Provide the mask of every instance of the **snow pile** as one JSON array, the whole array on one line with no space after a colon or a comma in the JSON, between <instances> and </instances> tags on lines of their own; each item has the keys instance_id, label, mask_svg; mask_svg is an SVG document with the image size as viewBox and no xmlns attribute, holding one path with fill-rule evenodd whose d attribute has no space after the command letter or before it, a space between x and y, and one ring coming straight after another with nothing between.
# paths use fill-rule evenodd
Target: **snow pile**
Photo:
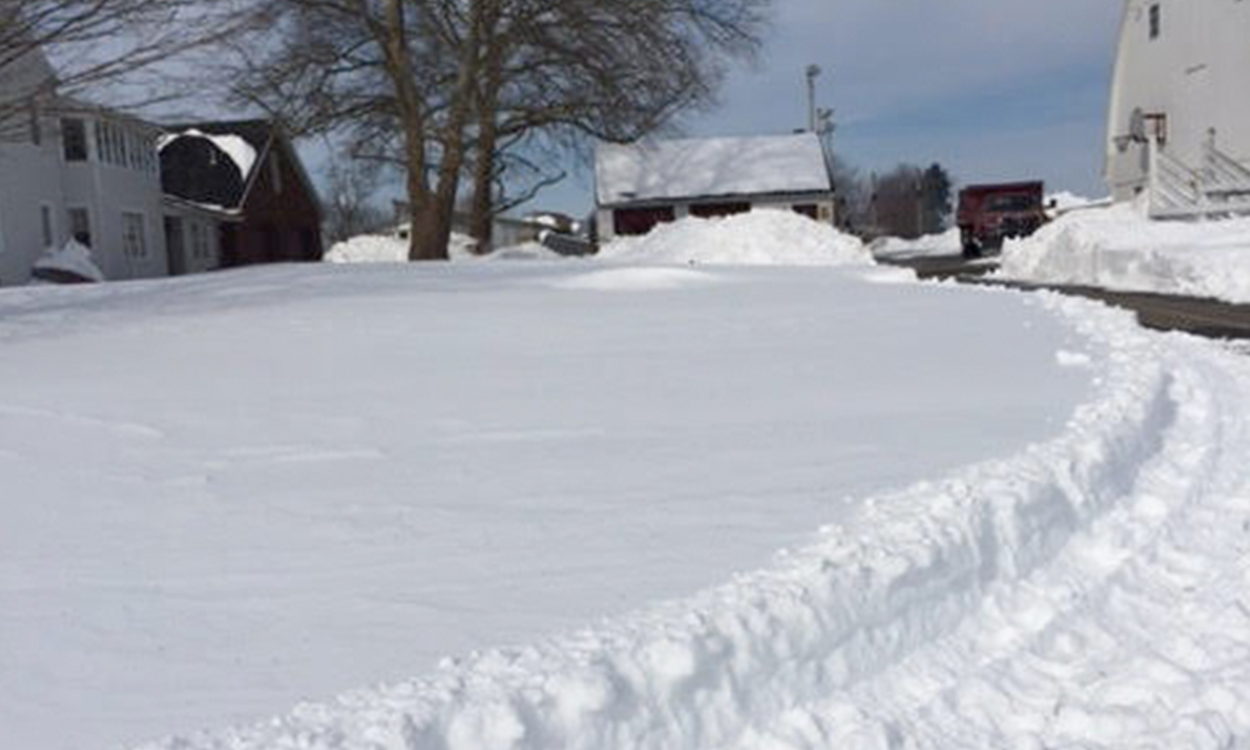
<instances>
[{"instance_id":1,"label":"snow pile","mask_svg":"<svg viewBox=\"0 0 1250 750\"><path fill-rule=\"evenodd\" d=\"M1045 205L1057 213L1064 213L1074 210L1097 205L1104 205L1110 200L1106 198L1093 199L1067 191L1060 191L1046 196Z\"/></svg>"},{"instance_id":2,"label":"snow pile","mask_svg":"<svg viewBox=\"0 0 1250 750\"><path fill-rule=\"evenodd\" d=\"M747 266L760 265L852 265L871 263L871 258L860 240L787 210L757 210L752 212L724 218L708 219L689 218L661 225L645 236L621 238L602 248L597 256L606 261L633 264L695 264Z\"/></svg>"},{"instance_id":3,"label":"snow pile","mask_svg":"<svg viewBox=\"0 0 1250 750\"><path fill-rule=\"evenodd\" d=\"M337 243L325 253L324 261L337 264L372 263L408 263L409 241L390 235L363 235L343 242ZM455 260L473 257L472 248L477 244L471 237L453 232L449 249L451 259Z\"/></svg>"},{"instance_id":4,"label":"snow pile","mask_svg":"<svg viewBox=\"0 0 1250 750\"><path fill-rule=\"evenodd\" d=\"M1150 221L1135 206L1121 204L1110 207L1076 212L1061 217L1028 239L1006 241L999 271L1002 278L1035 283L1085 285L1125 291L1139 291L1216 298L1232 302L1250 302L1250 219L1190 223Z\"/></svg>"},{"instance_id":5,"label":"snow pile","mask_svg":"<svg viewBox=\"0 0 1250 750\"><path fill-rule=\"evenodd\" d=\"M211 135L194 128L178 133L163 134L158 140L158 151L162 151L171 144L181 138L200 138L208 141L229 157L239 171L242 179L246 180L250 174L258 157L256 150L247 140L237 135Z\"/></svg>"},{"instance_id":6,"label":"snow pile","mask_svg":"<svg viewBox=\"0 0 1250 750\"><path fill-rule=\"evenodd\" d=\"M820 748L949 747L1215 748L1235 746L1250 730L1250 613L1244 593L1250 581L1250 488L1243 461L1250 449L1250 362L1201 342L1142 333L1128 316L1077 301L1050 302L1106 347L1101 354L1064 359L1099 369L1098 397L1075 414L1061 438L943 480L867 500L851 520L824 529L815 544L780 557L774 566L692 598L529 647L481 653L415 682L347 695L332 704L302 706L286 717L246 729L149 745L148 750L265 750L282 747L333 750L369 746L416 750L704 748L804 750Z\"/></svg>"},{"instance_id":7,"label":"snow pile","mask_svg":"<svg viewBox=\"0 0 1250 750\"><path fill-rule=\"evenodd\" d=\"M562 256L539 242L528 242L516 246L501 248L482 258L489 260L541 261L550 261L563 260Z\"/></svg>"},{"instance_id":8,"label":"snow pile","mask_svg":"<svg viewBox=\"0 0 1250 750\"><path fill-rule=\"evenodd\" d=\"M874 257L909 258L958 255L962 253L961 234L958 227L954 227L943 233L924 236L914 240L909 240L896 237L881 238L871 243L870 249Z\"/></svg>"},{"instance_id":9,"label":"snow pile","mask_svg":"<svg viewBox=\"0 0 1250 750\"><path fill-rule=\"evenodd\" d=\"M92 282L102 282L106 280L103 273L92 259L90 249L71 239L61 248L44 254L33 266L36 276L45 275L51 280L56 280L52 277L63 274L70 277Z\"/></svg>"}]
</instances>

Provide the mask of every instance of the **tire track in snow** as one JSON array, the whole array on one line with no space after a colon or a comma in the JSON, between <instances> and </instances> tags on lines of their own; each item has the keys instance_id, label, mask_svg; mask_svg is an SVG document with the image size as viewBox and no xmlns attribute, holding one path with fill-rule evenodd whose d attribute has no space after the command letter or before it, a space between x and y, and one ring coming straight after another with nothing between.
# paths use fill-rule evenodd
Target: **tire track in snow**
<instances>
[{"instance_id":1,"label":"tire track in snow","mask_svg":"<svg viewBox=\"0 0 1250 750\"><path fill-rule=\"evenodd\" d=\"M1245 405L1250 403L1250 363L1213 356L1213 346L1173 338L1159 347L1179 380L1171 390L1179 417L1159 455L1143 467L1132 490L1045 569L990 594L980 611L953 635L936 641L871 680L749 732L741 747L774 748L1126 747L1231 748L1250 731L1250 488L1243 463L1250 450Z\"/></svg>"}]
</instances>

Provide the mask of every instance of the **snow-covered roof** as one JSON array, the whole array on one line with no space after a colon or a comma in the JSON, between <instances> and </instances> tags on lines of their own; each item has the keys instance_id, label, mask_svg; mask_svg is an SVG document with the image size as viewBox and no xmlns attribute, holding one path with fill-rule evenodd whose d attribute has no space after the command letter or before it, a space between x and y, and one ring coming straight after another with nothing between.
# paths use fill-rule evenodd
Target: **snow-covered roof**
<instances>
[{"instance_id":1,"label":"snow-covered roof","mask_svg":"<svg viewBox=\"0 0 1250 750\"><path fill-rule=\"evenodd\" d=\"M596 155L597 198L600 205L615 205L639 201L831 191L832 185L819 138L813 133L791 135L670 140L631 145L600 145Z\"/></svg>"},{"instance_id":2,"label":"snow-covered roof","mask_svg":"<svg viewBox=\"0 0 1250 750\"><path fill-rule=\"evenodd\" d=\"M165 134L161 136L158 142L158 151L162 151L176 140L187 137L202 138L207 140L228 156L238 169L243 180L248 178L257 159L257 151L250 143L241 136L229 134L208 134L196 128L192 128L182 132Z\"/></svg>"}]
</instances>

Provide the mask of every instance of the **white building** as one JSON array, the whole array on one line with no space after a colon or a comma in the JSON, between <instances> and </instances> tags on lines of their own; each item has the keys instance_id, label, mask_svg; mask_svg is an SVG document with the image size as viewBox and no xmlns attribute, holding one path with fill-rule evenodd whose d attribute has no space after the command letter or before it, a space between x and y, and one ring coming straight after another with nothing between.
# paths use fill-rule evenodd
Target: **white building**
<instances>
[{"instance_id":1,"label":"white building","mask_svg":"<svg viewBox=\"0 0 1250 750\"><path fill-rule=\"evenodd\" d=\"M1125 200L1150 190L1152 210L1156 215L1206 214L1213 204L1250 205L1250 0L1126 0L1109 108L1106 177L1116 199Z\"/></svg>"},{"instance_id":2,"label":"white building","mask_svg":"<svg viewBox=\"0 0 1250 750\"><path fill-rule=\"evenodd\" d=\"M118 113L55 95L55 75L43 57L33 54L0 70L0 110L10 114L0 122L0 285L26 284L38 259L73 239L90 250L91 260L109 281L156 277L187 270L203 270L214 266L219 217L206 215L205 210L166 199L162 192L161 165L157 150L159 127ZM171 257L166 239L171 218L177 226L199 226L208 242L186 242L184 247L173 247L179 257ZM17 116L13 102L22 102Z\"/></svg>"},{"instance_id":3,"label":"white building","mask_svg":"<svg viewBox=\"0 0 1250 750\"><path fill-rule=\"evenodd\" d=\"M659 224L691 216L707 218L745 212L758 208L790 209L831 225L834 220L835 193L822 144L816 134L804 133L780 136L672 140L632 145L600 145L596 155L597 229L600 242L607 242L618 236L644 234Z\"/></svg>"}]
</instances>

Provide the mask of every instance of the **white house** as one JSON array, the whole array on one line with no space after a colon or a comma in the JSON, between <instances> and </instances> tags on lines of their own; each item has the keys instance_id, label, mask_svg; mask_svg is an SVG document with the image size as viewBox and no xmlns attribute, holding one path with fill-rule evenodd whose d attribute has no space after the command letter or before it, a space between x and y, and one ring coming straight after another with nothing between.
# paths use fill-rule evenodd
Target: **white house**
<instances>
[{"instance_id":1,"label":"white house","mask_svg":"<svg viewBox=\"0 0 1250 750\"><path fill-rule=\"evenodd\" d=\"M1250 0L1126 0L1109 106L1106 177L1116 199L1125 200L1149 191L1152 210L1156 215L1193 215L1225 207L1250 206Z\"/></svg>"},{"instance_id":2,"label":"white house","mask_svg":"<svg viewBox=\"0 0 1250 750\"><path fill-rule=\"evenodd\" d=\"M163 276L168 270L162 229L163 206L155 126L101 108L56 96L53 71L41 56L32 54L16 66L7 66L0 80L0 100L23 102L21 117L9 116L0 136L0 284L21 284L29 280L32 268L41 255L74 239L92 250L92 259L109 280Z\"/></svg>"},{"instance_id":3,"label":"white house","mask_svg":"<svg viewBox=\"0 0 1250 750\"><path fill-rule=\"evenodd\" d=\"M630 145L601 144L596 153L597 232L602 243L619 236L645 234L657 225L690 216L709 218L746 212L758 208L776 208L796 211L828 224L834 221L835 193L822 144L816 134L804 133L796 135L672 140Z\"/></svg>"},{"instance_id":4,"label":"white house","mask_svg":"<svg viewBox=\"0 0 1250 750\"><path fill-rule=\"evenodd\" d=\"M164 193L158 143L161 127L110 110L57 95L55 73L41 54L33 53L0 68L0 285L25 284L41 257L73 240L90 250L90 260L107 280L141 279L209 270L220 266L220 230L241 217Z\"/></svg>"}]
</instances>

